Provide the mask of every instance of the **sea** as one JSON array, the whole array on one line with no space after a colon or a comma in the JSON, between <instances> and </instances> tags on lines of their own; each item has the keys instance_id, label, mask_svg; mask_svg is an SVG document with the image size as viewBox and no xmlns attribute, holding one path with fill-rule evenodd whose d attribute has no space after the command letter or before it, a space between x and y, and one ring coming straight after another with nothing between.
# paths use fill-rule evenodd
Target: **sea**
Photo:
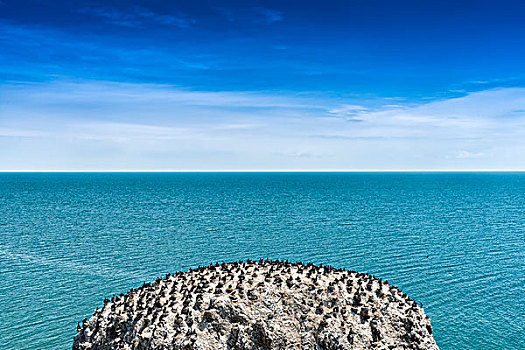
<instances>
[{"instance_id":1,"label":"sea","mask_svg":"<svg viewBox=\"0 0 525 350\"><path fill-rule=\"evenodd\" d=\"M0 349L70 349L77 324L102 305L105 297L126 292L160 276L215 262L265 258L309 262L365 272L388 281L422 304L431 321L438 346L443 350L476 349L525 349L525 173L326 173L0 173Z\"/></svg>"}]
</instances>

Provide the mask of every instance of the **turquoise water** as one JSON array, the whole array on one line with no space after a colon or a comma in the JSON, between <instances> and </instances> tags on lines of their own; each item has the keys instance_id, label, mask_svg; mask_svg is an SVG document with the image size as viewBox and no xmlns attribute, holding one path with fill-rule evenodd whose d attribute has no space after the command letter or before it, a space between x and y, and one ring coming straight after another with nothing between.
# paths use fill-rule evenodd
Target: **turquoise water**
<instances>
[{"instance_id":1,"label":"turquoise water","mask_svg":"<svg viewBox=\"0 0 525 350\"><path fill-rule=\"evenodd\" d=\"M433 324L435 337L441 349L523 349L525 317L525 173L262 173L174 174L115 173L111 174L0 174L0 349L67 349L71 347L77 321L89 316L105 297L121 293L167 273L215 261L242 259L275 258L315 262L367 272L392 282L423 305Z\"/></svg>"}]
</instances>

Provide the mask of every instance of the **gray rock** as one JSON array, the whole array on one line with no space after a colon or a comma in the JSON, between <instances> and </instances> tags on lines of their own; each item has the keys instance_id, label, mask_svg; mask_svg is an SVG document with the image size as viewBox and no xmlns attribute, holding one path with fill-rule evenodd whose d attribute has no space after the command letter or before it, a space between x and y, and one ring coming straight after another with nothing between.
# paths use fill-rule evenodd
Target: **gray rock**
<instances>
[{"instance_id":1,"label":"gray rock","mask_svg":"<svg viewBox=\"0 0 525 350\"><path fill-rule=\"evenodd\" d=\"M88 321L83 322L73 343L73 350L98 349L221 349L234 350L307 349L329 350L336 349L438 349L433 337L430 321L421 307L398 289L369 275L323 266L308 264L263 260L214 265L171 275L106 301L103 309L97 309Z\"/></svg>"}]
</instances>

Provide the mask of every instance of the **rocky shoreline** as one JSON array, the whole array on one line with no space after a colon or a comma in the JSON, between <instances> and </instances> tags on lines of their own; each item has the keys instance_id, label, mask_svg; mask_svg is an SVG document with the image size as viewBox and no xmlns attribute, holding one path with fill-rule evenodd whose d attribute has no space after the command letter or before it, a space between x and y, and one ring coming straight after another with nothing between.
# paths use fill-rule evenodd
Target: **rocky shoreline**
<instances>
[{"instance_id":1,"label":"rocky shoreline","mask_svg":"<svg viewBox=\"0 0 525 350\"><path fill-rule=\"evenodd\" d=\"M105 301L103 309L97 309L89 320L85 319L78 328L73 344L73 350L100 349L224 349L238 350L295 349L438 349L433 337L430 321L421 306L387 282L369 275L326 266L278 261L249 261L217 264L170 275Z\"/></svg>"}]
</instances>

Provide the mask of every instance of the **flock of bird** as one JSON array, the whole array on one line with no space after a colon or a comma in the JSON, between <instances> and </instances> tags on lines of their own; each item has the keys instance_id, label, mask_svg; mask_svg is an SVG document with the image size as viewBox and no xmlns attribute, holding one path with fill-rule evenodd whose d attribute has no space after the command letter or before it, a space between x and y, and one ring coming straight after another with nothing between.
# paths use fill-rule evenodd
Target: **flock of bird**
<instances>
[{"instance_id":1,"label":"flock of bird","mask_svg":"<svg viewBox=\"0 0 525 350\"><path fill-rule=\"evenodd\" d=\"M430 323L421 306L389 283L370 275L327 266L275 260L249 261L217 264L167 275L141 287L104 301L104 307L95 311L92 317L78 324L73 350L101 349L259 349L438 349L433 337Z\"/></svg>"}]
</instances>

